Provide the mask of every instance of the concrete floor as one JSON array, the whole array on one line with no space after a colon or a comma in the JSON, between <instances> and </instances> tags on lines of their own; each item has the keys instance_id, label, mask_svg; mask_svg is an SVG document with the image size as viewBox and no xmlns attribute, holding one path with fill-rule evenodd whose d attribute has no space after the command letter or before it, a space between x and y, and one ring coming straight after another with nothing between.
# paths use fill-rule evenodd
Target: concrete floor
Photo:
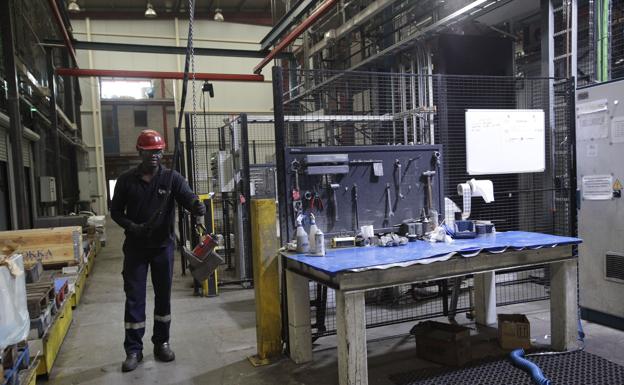
<instances>
[{"instance_id":1,"label":"concrete floor","mask_svg":"<svg viewBox=\"0 0 624 385\"><path fill-rule=\"evenodd\" d=\"M176 362L161 363L154 360L150 343L153 301L148 294L148 327L145 339L145 359L135 372L123 374L119 367L125 355L123 349L123 314L124 298L121 274L123 233L118 226L111 222L107 227L107 244L97 258L93 272L89 278L81 303L74 313L74 320L47 384L278 384L282 385L309 384L337 384L337 372L335 338L330 336L316 341L313 363L299 366L284 358L268 366L254 368L247 359L256 352L254 300L253 290L230 288L222 289L220 296L215 298L197 298L192 296L189 277L180 277L179 266L176 267L172 297L172 317L171 343L176 353ZM368 330L369 384L390 385L389 375L408 371L431 365L416 358L414 339L407 334L413 323L397 325ZM587 350L624 366L624 333L598 325L584 322ZM547 301L510 306L499 312L522 312L530 318L534 343L548 343L550 326ZM459 323L469 323L465 318L458 318Z\"/></svg>"}]
</instances>

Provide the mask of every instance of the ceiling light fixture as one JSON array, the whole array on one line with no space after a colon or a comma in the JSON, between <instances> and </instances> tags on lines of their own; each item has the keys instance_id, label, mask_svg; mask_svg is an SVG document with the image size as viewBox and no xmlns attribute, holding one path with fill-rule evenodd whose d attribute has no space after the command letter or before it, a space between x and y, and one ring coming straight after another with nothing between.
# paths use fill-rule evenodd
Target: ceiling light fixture
<instances>
[{"instance_id":1,"label":"ceiling light fixture","mask_svg":"<svg viewBox=\"0 0 624 385\"><path fill-rule=\"evenodd\" d=\"M69 0L67 7L68 11L71 13L77 13L81 11L81 9L78 3L77 4L77 0Z\"/></svg>"},{"instance_id":2,"label":"ceiling light fixture","mask_svg":"<svg viewBox=\"0 0 624 385\"><path fill-rule=\"evenodd\" d=\"M153 6L148 0L147 5L144 15L147 18L153 18L157 17L157 14L153 7Z\"/></svg>"},{"instance_id":3,"label":"ceiling light fixture","mask_svg":"<svg viewBox=\"0 0 624 385\"><path fill-rule=\"evenodd\" d=\"M221 22L225 21L224 20L224 17L220 8L216 8L215 11L214 17L214 21Z\"/></svg>"}]
</instances>

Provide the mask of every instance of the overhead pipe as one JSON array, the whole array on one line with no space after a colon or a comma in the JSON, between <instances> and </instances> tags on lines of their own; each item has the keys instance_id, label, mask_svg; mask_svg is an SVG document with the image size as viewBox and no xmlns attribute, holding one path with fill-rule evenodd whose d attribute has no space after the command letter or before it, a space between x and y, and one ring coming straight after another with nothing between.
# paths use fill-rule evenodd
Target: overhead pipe
<instances>
[{"instance_id":1,"label":"overhead pipe","mask_svg":"<svg viewBox=\"0 0 624 385\"><path fill-rule=\"evenodd\" d=\"M73 60L75 66L78 68L78 64L76 56L74 47L64 22L57 4L55 0L48 0L48 1L53 12L54 18L57 24L61 31L65 45L69 53Z\"/></svg>"},{"instance_id":2,"label":"overhead pipe","mask_svg":"<svg viewBox=\"0 0 624 385\"><path fill-rule=\"evenodd\" d=\"M311 15L300 24L281 40L279 44L255 67L253 71L255 74L259 74L264 67L278 54L282 51L304 32L321 17L334 7L338 2L338 0L327 0L313 11Z\"/></svg>"},{"instance_id":3,"label":"overhead pipe","mask_svg":"<svg viewBox=\"0 0 624 385\"><path fill-rule=\"evenodd\" d=\"M63 76L88 77L114 77L137 78L160 79L184 79L184 72L146 71L122 70L87 69L61 68L56 68L56 74ZM197 80L218 81L258 82L264 81L264 75L246 74L234 74L212 73L195 73L193 78Z\"/></svg>"}]
</instances>

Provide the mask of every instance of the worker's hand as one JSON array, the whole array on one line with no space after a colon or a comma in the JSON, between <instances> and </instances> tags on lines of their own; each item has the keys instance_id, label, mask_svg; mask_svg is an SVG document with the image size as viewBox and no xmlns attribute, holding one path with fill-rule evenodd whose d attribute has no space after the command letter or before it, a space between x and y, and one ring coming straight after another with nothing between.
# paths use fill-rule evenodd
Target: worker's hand
<instances>
[{"instance_id":1,"label":"worker's hand","mask_svg":"<svg viewBox=\"0 0 624 385\"><path fill-rule=\"evenodd\" d=\"M145 225L147 224L141 224L131 223L131 224L127 229L130 233L136 236L145 236L148 234L149 230L148 226Z\"/></svg>"},{"instance_id":2,"label":"worker's hand","mask_svg":"<svg viewBox=\"0 0 624 385\"><path fill-rule=\"evenodd\" d=\"M206 213L206 208L204 204L204 203L199 200L195 200L192 205L192 207L191 211L193 215L198 216L204 216Z\"/></svg>"}]
</instances>

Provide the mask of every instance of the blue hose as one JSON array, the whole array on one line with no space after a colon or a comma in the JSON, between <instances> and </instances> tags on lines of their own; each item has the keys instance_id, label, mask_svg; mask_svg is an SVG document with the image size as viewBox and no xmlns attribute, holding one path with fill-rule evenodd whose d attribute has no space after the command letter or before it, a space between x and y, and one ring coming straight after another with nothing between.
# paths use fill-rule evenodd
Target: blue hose
<instances>
[{"instance_id":1,"label":"blue hose","mask_svg":"<svg viewBox=\"0 0 624 385\"><path fill-rule=\"evenodd\" d=\"M524 354L525 354L523 349L516 349L510 353L510 358L513 364L530 374L534 382L539 385L552 385L551 381L544 377L543 373L539 367L534 363L524 358Z\"/></svg>"}]
</instances>

